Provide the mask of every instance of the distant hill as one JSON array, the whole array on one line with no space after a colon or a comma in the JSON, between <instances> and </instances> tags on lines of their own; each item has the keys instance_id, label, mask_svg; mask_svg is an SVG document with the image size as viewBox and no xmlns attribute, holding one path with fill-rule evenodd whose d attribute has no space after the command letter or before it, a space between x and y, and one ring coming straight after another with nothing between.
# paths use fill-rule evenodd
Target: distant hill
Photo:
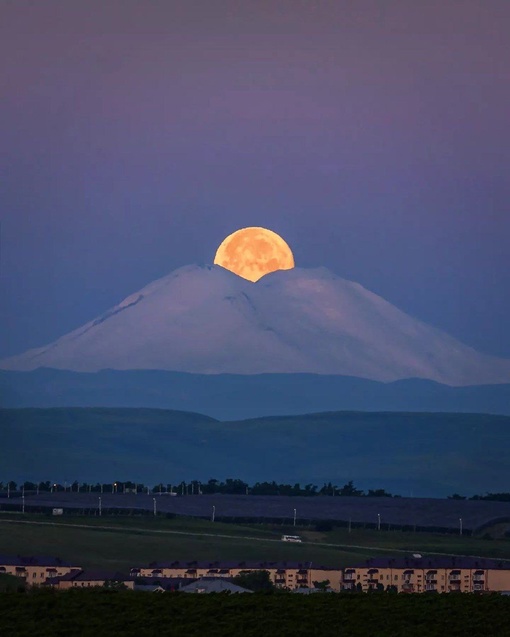
<instances>
[{"instance_id":1,"label":"distant hill","mask_svg":"<svg viewBox=\"0 0 510 637\"><path fill-rule=\"evenodd\" d=\"M2 479L28 480L89 481L130 480L149 483L161 481L175 484L183 479L240 478L248 481L269 480L320 484L330 480L340 486L351 479L360 489L381 488L406 496L444 496L457 492L467 494L503 491L509 482L510 417L478 414L339 412L221 422L200 414L148 409L66 409L0 409Z\"/></svg>"},{"instance_id":2,"label":"distant hill","mask_svg":"<svg viewBox=\"0 0 510 637\"><path fill-rule=\"evenodd\" d=\"M210 375L148 370L132 371L107 370L94 373L83 373L41 368L31 372L0 371L0 407L65 407L70 406L97 407L140 407L197 411L224 420L231 420L263 416L344 410L385 411L420 411L510 414L510 385L493 385L462 387L453 387L421 379L412 379L385 383L352 377L309 374Z\"/></svg>"}]
</instances>

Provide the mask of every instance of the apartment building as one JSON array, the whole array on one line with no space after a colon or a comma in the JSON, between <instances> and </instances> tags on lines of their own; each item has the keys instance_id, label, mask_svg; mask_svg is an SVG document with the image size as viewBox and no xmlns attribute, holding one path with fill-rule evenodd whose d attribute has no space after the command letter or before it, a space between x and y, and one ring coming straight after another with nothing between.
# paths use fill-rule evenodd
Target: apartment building
<instances>
[{"instance_id":1,"label":"apartment building","mask_svg":"<svg viewBox=\"0 0 510 637\"><path fill-rule=\"evenodd\" d=\"M497 592L510 591L510 561L449 556L427 557L416 557L406 558L372 558L355 566L343 569L342 590L364 591L375 590L393 590L406 593L439 592L478 592L493 591Z\"/></svg>"},{"instance_id":2,"label":"apartment building","mask_svg":"<svg viewBox=\"0 0 510 637\"><path fill-rule=\"evenodd\" d=\"M188 562L175 561L171 562L155 562L146 567L132 568L130 574L134 577L153 577L161 578L174 577L194 579L215 577L230 578L243 573L263 570L268 571L271 579L277 588L292 590L303 588L313 588L313 582L329 580L329 587L335 591L340 591L342 587L342 571L338 568L315 565L311 562L204 562L194 561Z\"/></svg>"},{"instance_id":3,"label":"apartment building","mask_svg":"<svg viewBox=\"0 0 510 637\"><path fill-rule=\"evenodd\" d=\"M28 585L40 585L45 583L47 579L63 576L75 569L79 569L81 567L65 562L57 557L33 556L29 557L23 556L10 556L0 555L0 574L9 574L24 579Z\"/></svg>"}]
</instances>

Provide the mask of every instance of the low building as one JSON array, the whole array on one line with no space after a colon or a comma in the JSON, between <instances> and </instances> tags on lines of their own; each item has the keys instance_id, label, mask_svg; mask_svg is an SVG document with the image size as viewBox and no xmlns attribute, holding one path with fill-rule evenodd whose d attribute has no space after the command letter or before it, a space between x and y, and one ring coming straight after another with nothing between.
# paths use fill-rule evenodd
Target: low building
<instances>
[{"instance_id":1,"label":"low building","mask_svg":"<svg viewBox=\"0 0 510 637\"><path fill-rule=\"evenodd\" d=\"M342 571L338 568L314 565L310 562L207 562L192 561L190 562L174 561L172 562L154 562L145 567L131 569L130 574L134 577L147 577L160 578L175 577L188 579L213 578L231 578L241 574L263 570L268 571L272 581L277 588L292 590L299 588L311 588L316 581L322 582L328 580L330 589L340 592L342 584Z\"/></svg>"},{"instance_id":2,"label":"low building","mask_svg":"<svg viewBox=\"0 0 510 637\"><path fill-rule=\"evenodd\" d=\"M37 556L12 556L0 555L0 574L9 574L24 579L27 585L31 586L44 584L47 580L63 576L81 567L64 561L57 557Z\"/></svg>"},{"instance_id":3,"label":"low building","mask_svg":"<svg viewBox=\"0 0 510 637\"><path fill-rule=\"evenodd\" d=\"M230 593L234 594L249 593L253 593L253 591L237 585L232 582L232 581L221 578L202 578L179 588L180 592L189 593Z\"/></svg>"},{"instance_id":4,"label":"low building","mask_svg":"<svg viewBox=\"0 0 510 637\"><path fill-rule=\"evenodd\" d=\"M90 571L77 569L59 577L47 582L49 584L60 590L66 590L74 588L83 588L102 587L109 586L114 587L118 586L127 588L133 590L136 585L132 577L116 572Z\"/></svg>"},{"instance_id":5,"label":"low building","mask_svg":"<svg viewBox=\"0 0 510 637\"><path fill-rule=\"evenodd\" d=\"M191 580L182 578L144 578L137 577L133 578L135 591L139 590L149 592L172 592L179 591L184 586L193 582L195 580Z\"/></svg>"},{"instance_id":6,"label":"low building","mask_svg":"<svg viewBox=\"0 0 510 637\"><path fill-rule=\"evenodd\" d=\"M371 558L360 564L343 569L343 590L363 591L376 590L393 590L404 593L441 592L485 592L492 591L499 592L510 589L510 561L452 556L423 557Z\"/></svg>"}]
</instances>

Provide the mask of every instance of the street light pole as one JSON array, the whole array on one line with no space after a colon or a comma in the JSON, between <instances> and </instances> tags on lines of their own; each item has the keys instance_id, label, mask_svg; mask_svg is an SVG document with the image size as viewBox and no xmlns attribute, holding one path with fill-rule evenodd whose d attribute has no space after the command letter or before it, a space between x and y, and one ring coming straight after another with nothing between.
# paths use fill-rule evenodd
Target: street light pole
<instances>
[{"instance_id":1,"label":"street light pole","mask_svg":"<svg viewBox=\"0 0 510 637\"><path fill-rule=\"evenodd\" d=\"M377 516L378 518L378 527L377 525L378 531L379 531L381 527L381 516L378 512Z\"/></svg>"},{"instance_id":2,"label":"street light pole","mask_svg":"<svg viewBox=\"0 0 510 637\"><path fill-rule=\"evenodd\" d=\"M213 504L212 509L212 514L211 521L214 522L215 520L215 507Z\"/></svg>"},{"instance_id":3,"label":"street light pole","mask_svg":"<svg viewBox=\"0 0 510 637\"><path fill-rule=\"evenodd\" d=\"M156 498L153 497L153 506L154 516L158 515L157 514L157 511Z\"/></svg>"},{"instance_id":4,"label":"street light pole","mask_svg":"<svg viewBox=\"0 0 510 637\"><path fill-rule=\"evenodd\" d=\"M459 518L459 534L462 535L463 531L463 527L462 518Z\"/></svg>"},{"instance_id":5,"label":"street light pole","mask_svg":"<svg viewBox=\"0 0 510 637\"><path fill-rule=\"evenodd\" d=\"M101 497L99 497L98 506L98 511L100 517L102 514L102 501Z\"/></svg>"},{"instance_id":6,"label":"street light pole","mask_svg":"<svg viewBox=\"0 0 510 637\"><path fill-rule=\"evenodd\" d=\"M24 515L25 511L25 496L23 492L22 497L22 512Z\"/></svg>"},{"instance_id":7,"label":"street light pole","mask_svg":"<svg viewBox=\"0 0 510 637\"><path fill-rule=\"evenodd\" d=\"M297 511L295 507L294 509L293 524L294 528L296 525L296 521Z\"/></svg>"}]
</instances>

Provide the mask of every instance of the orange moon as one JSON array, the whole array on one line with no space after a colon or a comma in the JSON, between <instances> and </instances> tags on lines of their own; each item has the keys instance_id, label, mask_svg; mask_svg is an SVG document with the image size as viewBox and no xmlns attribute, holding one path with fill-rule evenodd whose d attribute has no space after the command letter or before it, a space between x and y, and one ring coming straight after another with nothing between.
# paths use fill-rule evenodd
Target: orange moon
<instances>
[{"instance_id":1,"label":"orange moon","mask_svg":"<svg viewBox=\"0 0 510 637\"><path fill-rule=\"evenodd\" d=\"M225 238L217 250L214 260L214 264L219 265L250 281L255 282L268 273L278 270L292 269L295 265L293 254L289 246L279 235L272 231L261 227L246 227L238 230Z\"/></svg>"}]
</instances>

